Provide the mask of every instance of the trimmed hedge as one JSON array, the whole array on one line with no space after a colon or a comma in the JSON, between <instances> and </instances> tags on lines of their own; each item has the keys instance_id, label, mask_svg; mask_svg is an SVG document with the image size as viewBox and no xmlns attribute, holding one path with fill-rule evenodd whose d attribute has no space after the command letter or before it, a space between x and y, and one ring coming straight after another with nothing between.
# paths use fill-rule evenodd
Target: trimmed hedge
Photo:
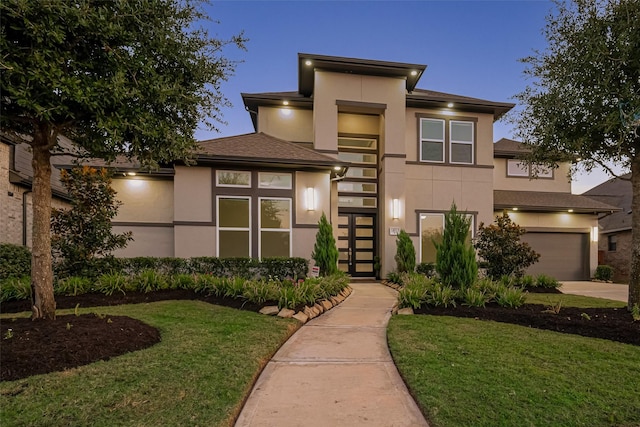
<instances>
[{"instance_id":1,"label":"trimmed hedge","mask_svg":"<svg viewBox=\"0 0 640 427\"><path fill-rule=\"evenodd\" d=\"M30 276L31 268L31 252L27 247L13 244L0 244L0 280L11 278L19 278L25 276Z\"/></svg>"}]
</instances>

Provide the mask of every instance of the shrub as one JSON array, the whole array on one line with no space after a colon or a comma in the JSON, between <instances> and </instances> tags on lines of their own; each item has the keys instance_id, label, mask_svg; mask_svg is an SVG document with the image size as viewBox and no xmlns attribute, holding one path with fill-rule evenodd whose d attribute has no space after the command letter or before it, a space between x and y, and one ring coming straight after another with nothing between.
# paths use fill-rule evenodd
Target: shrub
<instances>
[{"instance_id":1,"label":"shrub","mask_svg":"<svg viewBox=\"0 0 640 427\"><path fill-rule=\"evenodd\" d=\"M450 286L439 283L426 291L425 297L425 302L429 305L436 307L440 306L447 307L451 306L455 307L456 303L457 291Z\"/></svg>"},{"instance_id":2,"label":"shrub","mask_svg":"<svg viewBox=\"0 0 640 427\"><path fill-rule=\"evenodd\" d=\"M527 232L512 221L506 212L496 218L495 223L485 227L483 223L480 224L477 237L474 245L480 257L487 262L487 274L495 280L503 276L522 276L526 268L538 261L540 256L526 242L521 242L519 237Z\"/></svg>"},{"instance_id":3,"label":"shrub","mask_svg":"<svg viewBox=\"0 0 640 427\"><path fill-rule=\"evenodd\" d=\"M14 300L25 300L31 298L31 282L30 277L26 276L21 277L11 277L0 281L0 301L3 302Z\"/></svg>"},{"instance_id":4,"label":"shrub","mask_svg":"<svg viewBox=\"0 0 640 427\"><path fill-rule=\"evenodd\" d=\"M460 297L462 301L462 305L473 307L485 307L485 305L490 299L485 292L481 289L474 287L468 287L460 291Z\"/></svg>"},{"instance_id":5,"label":"shrub","mask_svg":"<svg viewBox=\"0 0 640 427\"><path fill-rule=\"evenodd\" d=\"M124 275L120 273L108 273L100 276L96 279L95 286L95 290L108 296L112 295L117 292L121 292L122 294L126 294L127 289L129 280L128 276Z\"/></svg>"},{"instance_id":6,"label":"shrub","mask_svg":"<svg viewBox=\"0 0 640 427\"><path fill-rule=\"evenodd\" d=\"M192 274L177 274L169 277L169 288L174 289L195 290L196 280L196 276Z\"/></svg>"},{"instance_id":7,"label":"shrub","mask_svg":"<svg viewBox=\"0 0 640 427\"><path fill-rule=\"evenodd\" d=\"M153 269L146 269L135 275L129 279L131 289L141 292L147 293L168 288L169 283L165 275Z\"/></svg>"},{"instance_id":8,"label":"shrub","mask_svg":"<svg viewBox=\"0 0 640 427\"><path fill-rule=\"evenodd\" d=\"M109 255L113 250L126 247L127 243L132 240L131 232L120 234L112 233L111 221L117 214L121 202L115 200L116 192L111 187L111 179L108 171L104 168L100 170L86 166L61 172L60 178L71 200L71 208L66 210L52 209L51 232L51 245L54 254L59 261L58 271L66 275L87 276L86 269L93 259Z\"/></svg>"},{"instance_id":9,"label":"shrub","mask_svg":"<svg viewBox=\"0 0 640 427\"><path fill-rule=\"evenodd\" d=\"M58 295L75 296L87 293L92 290L93 281L89 278L85 277L71 276L66 278L58 280L55 285L54 289L54 293Z\"/></svg>"},{"instance_id":10,"label":"shrub","mask_svg":"<svg viewBox=\"0 0 640 427\"><path fill-rule=\"evenodd\" d=\"M430 278L434 276L435 272L435 263L423 262L416 265L416 272Z\"/></svg>"},{"instance_id":11,"label":"shrub","mask_svg":"<svg viewBox=\"0 0 640 427\"><path fill-rule=\"evenodd\" d=\"M536 286L536 280L533 276L529 275L525 275L519 278L518 278L517 282L519 286L525 289L530 288L532 288Z\"/></svg>"},{"instance_id":12,"label":"shrub","mask_svg":"<svg viewBox=\"0 0 640 427\"><path fill-rule=\"evenodd\" d=\"M525 291L524 293L522 289L512 286L500 288L496 295L495 299L498 304L503 307L513 308L517 308L521 306L525 303L526 297Z\"/></svg>"},{"instance_id":13,"label":"shrub","mask_svg":"<svg viewBox=\"0 0 640 427\"><path fill-rule=\"evenodd\" d=\"M5 243L0 245L0 281L9 278L20 278L24 276L30 276L31 272L31 252L27 247L19 245Z\"/></svg>"},{"instance_id":14,"label":"shrub","mask_svg":"<svg viewBox=\"0 0 640 427\"><path fill-rule=\"evenodd\" d=\"M275 281L270 279L268 280L256 280L246 281L244 284L244 288L241 296L253 304L261 305L268 301L273 301L278 299L278 287Z\"/></svg>"},{"instance_id":15,"label":"shrub","mask_svg":"<svg viewBox=\"0 0 640 427\"><path fill-rule=\"evenodd\" d=\"M445 225L441 242L433 241L436 248L436 269L442 282L446 285L464 288L469 286L477 280L478 276L478 269L474 250L472 245L468 241L470 233L470 219L464 215L458 213L455 203L453 203L449 212L445 214Z\"/></svg>"},{"instance_id":16,"label":"shrub","mask_svg":"<svg viewBox=\"0 0 640 427\"><path fill-rule=\"evenodd\" d=\"M396 271L392 271L386 274L388 275L386 276L387 280L391 282L400 285L404 284L402 282L401 274Z\"/></svg>"},{"instance_id":17,"label":"shrub","mask_svg":"<svg viewBox=\"0 0 640 427\"><path fill-rule=\"evenodd\" d=\"M265 278L271 277L280 279L291 278L297 279L306 278L308 271L308 259L300 258L273 257L275 258L262 258L260 261L260 277Z\"/></svg>"},{"instance_id":18,"label":"shrub","mask_svg":"<svg viewBox=\"0 0 640 427\"><path fill-rule=\"evenodd\" d=\"M608 281L612 280L614 271L613 267L612 267L608 265L598 265L595 272L595 279L597 280Z\"/></svg>"},{"instance_id":19,"label":"shrub","mask_svg":"<svg viewBox=\"0 0 640 427\"><path fill-rule=\"evenodd\" d=\"M550 276L543 274L541 274L536 277L536 286L539 287L543 288L556 289L560 287L560 282L554 278Z\"/></svg>"},{"instance_id":20,"label":"shrub","mask_svg":"<svg viewBox=\"0 0 640 427\"><path fill-rule=\"evenodd\" d=\"M401 230L396 239L396 250L395 259L397 266L397 272L401 273L406 272L414 272L416 264L416 255L415 248L411 239L407 232L405 230Z\"/></svg>"},{"instance_id":21,"label":"shrub","mask_svg":"<svg viewBox=\"0 0 640 427\"><path fill-rule=\"evenodd\" d=\"M426 301L426 293L436 285L432 280L421 275L415 274L410 275L408 274L404 277L405 286L399 290L398 297L399 308L410 307L416 309L423 305Z\"/></svg>"},{"instance_id":22,"label":"shrub","mask_svg":"<svg viewBox=\"0 0 640 427\"><path fill-rule=\"evenodd\" d=\"M320 220L318 224L319 228L318 232L316 234L316 239L311 257L313 258L320 271L320 276L326 276L334 274L338 271L337 265L339 254L336 244L331 225L323 212Z\"/></svg>"}]
</instances>

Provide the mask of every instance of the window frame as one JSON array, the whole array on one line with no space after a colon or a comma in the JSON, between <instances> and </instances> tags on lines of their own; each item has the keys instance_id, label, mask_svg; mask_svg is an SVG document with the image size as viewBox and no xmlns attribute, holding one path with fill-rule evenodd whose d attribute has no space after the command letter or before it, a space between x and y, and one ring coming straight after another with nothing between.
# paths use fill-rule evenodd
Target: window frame
<instances>
[{"instance_id":1,"label":"window frame","mask_svg":"<svg viewBox=\"0 0 640 427\"><path fill-rule=\"evenodd\" d=\"M229 188L252 188L252 175L251 171L233 170L227 170L217 169L215 176L215 183L216 187ZM220 183L219 178L221 173L234 173L247 174L249 178L248 184L228 184Z\"/></svg>"},{"instance_id":2,"label":"window frame","mask_svg":"<svg viewBox=\"0 0 640 427\"><path fill-rule=\"evenodd\" d=\"M607 236L607 251L610 252L617 252L617 234L611 234Z\"/></svg>"},{"instance_id":3,"label":"window frame","mask_svg":"<svg viewBox=\"0 0 640 427\"><path fill-rule=\"evenodd\" d=\"M419 161L427 163L437 163L442 164L447 162L446 153L447 130L446 124L446 120L444 119L432 117L420 117L418 126L419 128ZM431 139L423 137L423 121L441 122L442 126L442 131L443 139L441 140ZM423 159L423 142L436 142L442 144L442 160L433 160Z\"/></svg>"},{"instance_id":4,"label":"window frame","mask_svg":"<svg viewBox=\"0 0 640 427\"><path fill-rule=\"evenodd\" d=\"M421 215L434 216L441 216L442 222L442 227L441 229L444 233L445 223L445 216L449 211L418 211L417 214L418 227L419 247L419 251L418 258L419 262L432 262L430 261L422 261L423 257L422 233L423 229ZM464 215L470 219L470 231L472 243L476 235L475 225L477 212L457 212Z\"/></svg>"},{"instance_id":5,"label":"window frame","mask_svg":"<svg viewBox=\"0 0 640 427\"><path fill-rule=\"evenodd\" d=\"M553 168L547 168L542 166L538 166L545 170L548 169L549 176L541 175L534 176L532 169L532 165L524 164L522 160L513 158L511 159L506 159L506 174L507 178L525 178L530 180L535 179L540 179L553 180L555 176L555 172ZM510 173L509 165L514 162L516 162L519 164L523 164L526 168L527 172L526 176L525 174L519 175Z\"/></svg>"},{"instance_id":6,"label":"window frame","mask_svg":"<svg viewBox=\"0 0 640 427\"><path fill-rule=\"evenodd\" d=\"M252 200L252 196L228 195L216 195L216 256L222 258L220 252L220 231L247 231L249 238L248 254L245 256L251 258L252 250ZM240 199L248 201L248 227L225 227L220 225L220 199Z\"/></svg>"},{"instance_id":7,"label":"window frame","mask_svg":"<svg viewBox=\"0 0 640 427\"><path fill-rule=\"evenodd\" d=\"M293 187L293 174L285 172L278 172L258 171L258 189L266 189L287 190L291 190ZM288 186L267 186L262 184L262 177L265 175L286 175L290 178Z\"/></svg>"},{"instance_id":8,"label":"window frame","mask_svg":"<svg viewBox=\"0 0 640 427\"><path fill-rule=\"evenodd\" d=\"M292 198L282 197L277 197L259 196L258 201L258 258L262 260L262 232L279 232L288 231L289 235L289 253L288 257L292 257L293 244L293 240L292 236L293 232L293 211L294 207ZM289 204L289 228L262 228L262 200L268 200L287 201Z\"/></svg>"},{"instance_id":9,"label":"window frame","mask_svg":"<svg viewBox=\"0 0 640 427\"><path fill-rule=\"evenodd\" d=\"M449 136L448 140L449 144L449 163L452 164L475 165L475 123L471 121L462 120L454 119L450 119L449 122ZM471 162L461 162L453 161L453 144L464 145L471 145ZM471 141L461 141L453 140L452 136L453 132L453 124L471 124ZM447 139L445 134L445 140Z\"/></svg>"}]
</instances>

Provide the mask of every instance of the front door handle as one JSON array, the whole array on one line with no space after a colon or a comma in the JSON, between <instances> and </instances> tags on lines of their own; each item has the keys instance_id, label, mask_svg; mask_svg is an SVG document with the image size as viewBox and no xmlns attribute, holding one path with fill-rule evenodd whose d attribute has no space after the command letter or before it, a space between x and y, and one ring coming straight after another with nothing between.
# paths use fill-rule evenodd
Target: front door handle
<instances>
[{"instance_id":1,"label":"front door handle","mask_svg":"<svg viewBox=\"0 0 640 427\"><path fill-rule=\"evenodd\" d=\"M348 249L348 261L350 267L352 264L352 249L350 246Z\"/></svg>"}]
</instances>

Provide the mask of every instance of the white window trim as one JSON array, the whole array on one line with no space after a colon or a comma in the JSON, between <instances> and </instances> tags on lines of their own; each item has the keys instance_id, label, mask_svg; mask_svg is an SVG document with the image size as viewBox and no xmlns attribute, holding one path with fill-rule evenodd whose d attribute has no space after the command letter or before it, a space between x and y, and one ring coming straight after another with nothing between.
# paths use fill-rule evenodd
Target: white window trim
<instances>
[{"instance_id":1,"label":"white window trim","mask_svg":"<svg viewBox=\"0 0 640 427\"><path fill-rule=\"evenodd\" d=\"M221 187L244 188L251 188L251 172L249 171L227 170L216 170L216 187ZM249 183L245 185L243 184L240 185L236 184L221 184L219 181L219 174L221 173L233 173L248 174L249 178Z\"/></svg>"},{"instance_id":2,"label":"white window trim","mask_svg":"<svg viewBox=\"0 0 640 427\"><path fill-rule=\"evenodd\" d=\"M445 149L446 143L446 121L443 119L424 117L420 119L420 142L419 153L421 162L432 163L446 163ZM422 125L423 121L434 121L441 122L442 126L443 136L442 140L423 138L422 134L423 126ZM438 142L442 144L442 160L433 160L423 159L423 154L422 143L424 142Z\"/></svg>"},{"instance_id":3,"label":"white window trim","mask_svg":"<svg viewBox=\"0 0 640 427\"><path fill-rule=\"evenodd\" d=\"M262 250L262 231L270 232L276 232L289 231L289 256L290 258L293 250L292 227L292 215L293 203L291 198L273 197L259 197L258 200L258 258L262 260L261 248ZM289 228L282 228L278 229L272 228L267 228L263 229L261 222L261 209L262 205L261 204L263 200L280 200L289 202Z\"/></svg>"},{"instance_id":4,"label":"white window trim","mask_svg":"<svg viewBox=\"0 0 640 427\"><path fill-rule=\"evenodd\" d=\"M259 172L258 175L259 175L258 180L258 187L262 189L292 189L293 181L293 177L291 173L279 172ZM265 175L288 175L290 178L289 184L286 186L275 186L271 185L267 186L262 184L262 177Z\"/></svg>"},{"instance_id":5,"label":"white window trim","mask_svg":"<svg viewBox=\"0 0 640 427\"><path fill-rule=\"evenodd\" d=\"M543 166L537 166L542 169L540 173L534 177L531 165L527 165L522 161L518 159L507 159L506 171L507 177L519 178L538 179L554 179L554 173L553 169ZM525 167L519 169L523 171L523 174L518 174L510 173L509 165L513 163L521 164ZM546 174L543 173L546 171Z\"/></svg>"},{"instance_id":6,"label":"white window trim","mask_svg":"<svg viewBox=\"0 0 640 427\"><path fill-rule=\"evenodd\" d=\"M377 151L377 139L373 138L350 137L343 136L338 138L338 147L341 148L364 150L373 151ZM357 146L340 144L340 140L348 140L369 141L373 141L374 143L372 147L365 147Z\"/></svg>"},{"instance_id":7,"label":"white window trim","mask_svg":"<svg viewBox=\"0 0 640 427\"><path fill-rule=\"evenodd\" d=\"M455 120L449 120L449 163L454 164L460 164L471 165L475 164L474 148L475 144L475 123L471 121ZM472 133L471 136L471 141L461 141L453 140L451 136L453 134L452 129L453 125L457 123L470 124ZM452 150L453 144L467 145L471 145L471 162L457 162L453 161Z\"/></svg>"},{"instance_id":8,"label":"white window trim","mask_svg":"<svg viewBox=\"0 0 640 427\"><path fill-rule=\"evenodd\" d=\"M216 256L220 258L220 231L248 231L249 235L249 250L247 257L252 257L252 241L251 228L252 220L251 197L249 196L218 195L216 198ZM248 200L249 204L249 227L224 227L220 226L220 202L219 204L220 199L237 199Z\"/></svg>"}]
</instances>

